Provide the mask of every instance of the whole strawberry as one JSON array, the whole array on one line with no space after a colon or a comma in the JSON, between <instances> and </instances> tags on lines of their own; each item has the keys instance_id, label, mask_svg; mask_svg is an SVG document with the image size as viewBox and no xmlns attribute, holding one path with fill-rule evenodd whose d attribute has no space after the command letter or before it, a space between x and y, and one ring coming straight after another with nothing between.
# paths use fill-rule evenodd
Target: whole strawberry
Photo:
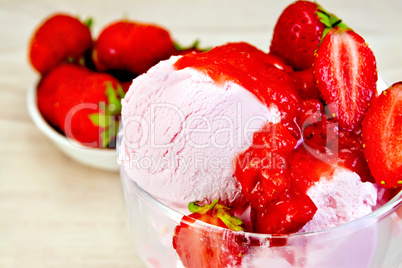
<instances>
[{"instance_id":1,"label":"whole strawberry","mask_svg":"<svg viewBox=\"0 0 402 268\"><path fill-rule=\"evenodd\" d=\"M44 75L39 84L37 94L39 110L44 118L53 126L69 138L89 147L104 147L112 145L117 131L118 117L121 107L120 100L124 94L122 86L115 78L108 74L104 73L95 73L86 68L72 64L65 63L59 65Z\"/></svg>"},{"instance_id":2,"label":"whole strawberry","mask_svg":"<svg viewBox=\"0 0 402 268\"><path fill-rule=\"evenodd\" d=\"M55 127L58 128L61 126L56 121L56 117L60 108L60 102L65 101L69 91L70 93L74 87L73 85L74 81L80 80L91 74L90 70L84 67L78 66L74 64L70 63L62 63L51 70L42 77L37 87L37 97L38 107L40 112L46 121L47 121ZM61 86L65 87L64 94L66 95L59 99L56 95L59 90L61 90Z\"/></svg>"},{"instance_id":3,"label":"whole strawberry","mask_svg":"<svg viewBox=\"0 0 402 268\"><path fill-rule=\"evenodd\" d=\"M242 242L240 236L236 236L236 231L243 231L242 222L239 218L232 215L228 208L218 203L217 199L211 204L199 206L195 203L190 203L189 208L192 214L183 217L179 225L175 229L175 233L173 239L173 246L181 260L185 268L213 268L238 267L241 263L243 255L247 253L247 249Z\"/></svg>"},{"instance_id":4,"label":"whole strawberry","mask_svg":"<svg viewBox=\"0 0 402 268\"><path fill-rule=\"evenodd\" d=\"M314 76L317 82L317 86L323 99L334 117L338 118L340 128L346 130L353 130L360 126L363 117L367 110L368 104L371 99L376 93L377 70L375 57L372 51L367 45L364 39L352 30L348 29L336 28L330 30L323 40L316 53L316 57L314 61Z\"/></svg>"},{"instance_id":5,"label":"whole strawberry","mask_svg":"<svg viewBox=\"0 0 402 268\"><path fill-rule=\"evenodd\" d=\"M82 79L72 81L71 83L61 85L56 95L56 99L61 100L56 118L56 122L66 136L88 147L102 147L113 146L118 127L118 119L116 116L120 114L121 107L120 100L124 94L122 87L118 81L110 75L105 73L92 73Z\"/></svg>"},{"instance_id":6,"label":"whole strawberry","mask_svg":"<svg viewBox=\"0 0 402 268\"><path fill-rule=\"evenodd\" d=\"M35 32L30 42L29 51L30 62L35 69L42 74L44 74L61 62L66 61L77 61L84 53L88 49L92 46L92 40L90 31L88 26L84 24L76 18L65 14L55 14L46 20Z\"/></svg>"},{"instance_id":7,"label":"whole strawberry","mask_svg":"<svg viewBox=\"0 0 402 268\"><path fill-rule=\"evenodd\" d=\"M375 180L381 185L387 188L393 188L402 187L402 97L402 81L393 85L385 91L377 98L373 100L367 113L363 121L362 136L364 144L364 154L367 160L371 172Z\"/></svg>"},{"instance_id":8,"label":"whole strawberry","mask_svg":"<svg viewBox=\"0 0 402 268\"><path fill-rule=\"evenodd\" d=\"M147 71L151 67L160 61L168 58L176 51L168 31L158 26L150 25L129 21L119 21L108 26L102 31L97 40L92 53L92 57L96 67L99 71L114 70L125 70L137 75Z\"/></svg>"},{"instance_id":9,"label":"whole strawberry","mask_svg":"<svg viewBox=\"0 0 402 268\"><path fill-rule=\"evenodd\" d=\"M336 26L343 27L347 27L337 17L327 12L316 3L308 1L296 1L285 9L280 16L274 29L274 32L270 48L270 52L284 58L294 69L301 70L306 69L311 67L314 59L314 51L316 50L327 30Z\"/></svg>"}]
</instances>

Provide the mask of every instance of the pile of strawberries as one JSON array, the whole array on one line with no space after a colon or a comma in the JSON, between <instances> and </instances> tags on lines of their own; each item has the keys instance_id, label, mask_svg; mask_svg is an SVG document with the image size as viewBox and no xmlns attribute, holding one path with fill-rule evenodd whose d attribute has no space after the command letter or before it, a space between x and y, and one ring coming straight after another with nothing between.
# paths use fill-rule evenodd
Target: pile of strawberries
<instances>
[{"instance_id":1,"label":"pile of strawberries","mask_svg":"<svg viewBox=\"0 0 402 268\"><path fill-rule=\"evenodd\" d=\"M355 32L334 15L329 13L316 3L302 0L295 2L286 8L279 18L274 31L269 53L260 57L270 69L272 65L283 72L277 77L286 89L290 79L297 92L287 91L285 96L296 96L291 98L281 98L279 110L289 107L280 123L269 123L260 131L254 134L252 146L237 157L235 176L240 183L251 212L251 223L244 223L231 212L239 208L230 209L215 201L210 205L198 206L192 203L189 207L192 214L185 216L175 230L173 245L185 267L237 267L241 265L242 257L247 254L250 241L244 243L241 236L227 230L274 234L287 234L299 231L314 215L317 209L305 190L320 179L321 175L332 170L336 166L341 166L356 172L362 180L377 183L396 193L402 186L402 82L395 84L378 96L376 87L377 77L376 61L373 53L362 37ZM203 227L193 219L221 227L213 229ZM255 53L242 45L241 52ZM267 158L271 161L267 164L261 161ZM240 48L238 43L228 46ZM258 92L257 98L265 94ZM293 105L296 97L298 105ZM181 59L179 65L186 61ZM279 89L283 93L285 89Z\"/></svg>"},{"instance_id":2,"label":"pile of strawberries","mask_svg":"<svg viewBox=\"0 0 402 268\"><path fill-rule=\"evenodd\" d=\"M91 20L84 22L67 14L53 14L42 23L36 30L29 44L29 55L31 64L42 76L37 88L38 107L42 115L54 128L68 137L88 147L115 147L115 139L118 127L121 106L120 101L129 87L133 78L145 72L156 63L171 56L196 50L198 48L180 49L172 40L168 31L160 26L152 25L126 20L122 20L112 23L102 30L97 39L93 40L91 33Z\"/></svg>"}]
</instances>

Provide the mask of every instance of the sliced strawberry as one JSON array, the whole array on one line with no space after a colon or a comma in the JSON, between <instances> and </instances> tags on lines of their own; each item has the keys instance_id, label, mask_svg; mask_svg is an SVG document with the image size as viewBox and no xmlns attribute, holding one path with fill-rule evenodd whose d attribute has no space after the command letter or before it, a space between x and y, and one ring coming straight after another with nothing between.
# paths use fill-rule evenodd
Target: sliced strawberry
<instances>
[{"instance_id":1,"label":"sliced strawberry","mask_svg":"<svg viewBox=\"0 0 402 268\"><path fill-rule=\"evenodd\" d=\"M372 102L363 122L362 134L364 145L364 154L368 161L369 168L377 183L387 188L391 188L402 187L402 81L393 85Z\"/></svg>"},{"instance_id":2,"label":"sliced strawberry","mask_svg":"<svg viewBox=\"0 0 402 268\"><path fill-rule=\"evenodd\" d=\"M242 258L247 251L240 238L234 231L239 231L243 229L241 220L230 213L229 208L219 204L217 199L211 205L199 206L195 203L190 203L189 208L193 213L182 218L180 225L175 228L175 234L173 238L173 246L185 267L190 268L199 268L203 267L208 268L233 267L241 264Z\"/></svg>"},{"instance_id":3,"label":"sliced strawberry","mask_svg":"<svg viewBox=\"0 0 402 268\"><path fill-rule=\"evenodd\" d=\"M376 61L373 53L367 45L362 37L351 30L345 30L340 28L336 28L329 31L322 43L318 48L314 62L314 75L317 81L320 92L327 105L331 107L331 111L339 120L339 126L341 129L352 130L359 126L367 109L368 104L371 99L376 93L376 84L377 78Z\"/></svg>"}]
</instances>

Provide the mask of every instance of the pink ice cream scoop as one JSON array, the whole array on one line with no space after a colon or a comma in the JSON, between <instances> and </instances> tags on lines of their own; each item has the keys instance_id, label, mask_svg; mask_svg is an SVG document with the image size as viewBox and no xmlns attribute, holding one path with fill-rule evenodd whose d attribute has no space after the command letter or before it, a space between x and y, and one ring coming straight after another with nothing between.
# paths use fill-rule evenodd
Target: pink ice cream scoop
<instances>
[{"instance_id":1,"label":"pink ice cream scoop","mask_svg":"<svg viewBox=\"0 0 402 268\"><path fill-rule=\"evenodd\" d=\"M122 130L119 150L119 157L124 175L133 180L143 189L165 204L186 214L188 204L195 201L210 203L215 199L219 199L221 203L235 208L247 203L242 191L242 186L235 176L235 163L238 156L253 144L253 135L262 129L268 122L277 123L285 120L282 103L282 99L264 102L249 89L244 87L241 81L224 75L218 80L206 71L192 67L178 68L174 65L183 56L173 56L168 60L160 62L146 73L136 78L122 102ZM323 229L345 223L368 214L376 204L377 190L370 182L364 183L357 174L345 168L337 167L331 175L323 177L308 189L306 193L318 208L314 216L300 231L309 232ZM258 73L251 73L251 82L259 80ZM250 53L251 57L261 52L253 48ZM237 48L245 44L231 46L231 54ZM248 216L243 215L243 220L248 221ZM295 146L302 146L302 139Z\"/></svg>"},{"instance_id":2,"label":"pink ice cream scoop","mask_svg":"<svg viewBox=\"0 0 402 268\"><path fill-rule=\"evenodd\" d=\"M180 57L176 56L168 60L161 62L146 73L135 79L122 103L122 122L124 126L124 136L121 149L125 151L122 165L127 176L135 180L140 186L162 202L177 209L187 211L188 203L196 201L211 201L216 198L228 205L232 205L243 200L240 185L234 176L234 161L236 156L251 144L253 132L262 128L267 121L280 121L280 115L275 105L268 107L243 87L231 81L216 83L207 75L193 68L176 70L173 65Z\"/></svg>"}]
</instances>

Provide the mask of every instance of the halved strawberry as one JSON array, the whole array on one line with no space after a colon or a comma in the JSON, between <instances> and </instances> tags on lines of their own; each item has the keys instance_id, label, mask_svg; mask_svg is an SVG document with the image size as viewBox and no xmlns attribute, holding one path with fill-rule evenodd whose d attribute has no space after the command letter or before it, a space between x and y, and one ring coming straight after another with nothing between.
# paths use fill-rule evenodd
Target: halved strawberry
<instances>
[{"instance_id":1,"label":"halved strawberry","mask_svg":"<svg viewBox=\"0 0 402 268\"><path fill-rule=\"evenodd\" d=\"M321 94L323 99L330 108L333 115L339 119L339 126L341 129L352 130L359 126L367 109L369 101L376 93L376 86L377 76L376 61L372 50L368 47L363 38L356 33L349 29L334 28L330 30L323 40L316 53L316 57L314 61L314 75L317 81L318 88Z\"/></svg>"},{"instance_id":2,"label":"halved strawberry","mask_svg":"<svg viewBox=\"0 0 402 268\"><path fill-rule=\"evenodd\" d=\"M180 258L184 266L188 268L209 268L234 267L241 264L242 257L247 251L240 238L234 231L239 231L243 230L242 221L238 218L232 215L228 208L218 203L217 198L211 205L198 206L195 202L189 204L189 208L192 213L191 215L183 217L179 225L175 229L175 234L173 238L173 246Z\"/></svg>"},{"instance_id":3,"label":"halved strawberry","mask_svg":"<svg viewBox=\"0 0 402 268\"><path fill-rule=\"evenodd\" d=\"M364 145L364 154L368 161L369 168L377 183L387 188L391 188L402 187L402 81L393 85L372 102L363 122L362 134Z\"/></svg>"}]
</instances>

